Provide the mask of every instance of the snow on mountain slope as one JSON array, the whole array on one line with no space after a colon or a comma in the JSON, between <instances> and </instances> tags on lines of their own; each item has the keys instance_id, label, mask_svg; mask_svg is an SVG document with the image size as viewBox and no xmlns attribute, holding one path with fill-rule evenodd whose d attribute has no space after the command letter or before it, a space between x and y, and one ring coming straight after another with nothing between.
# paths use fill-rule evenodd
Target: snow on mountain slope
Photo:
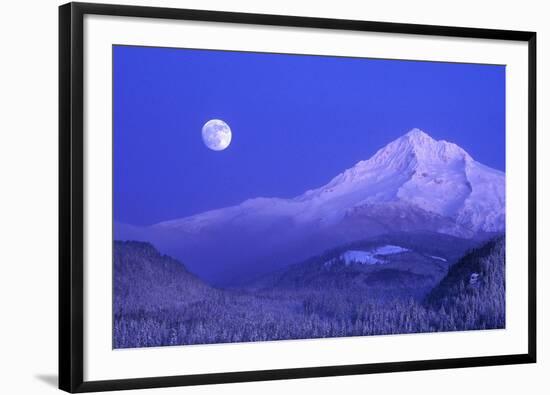
<instances>
[{"instance_id":1,"label":"snow on mountain slope","mask_svg":"<svg viewBox=\"0 0 550 395\"><path fill-rule=\"evenodd\" d=\"M504 173L489 168L477 162L459 146L445 141L437 141L418 129L414 129L404 136L392 142L380 150L368 160L360 162L331 180L327 185L307 192L295 200L306 203L301 215L313 218L329 213L331 219L338 219L351 208L367 204L376 204L390 202L403 202L432 213L455 220L458 225L475 232L484 231L501 231L504 227Z\"/></svg>"},{"instance_id":2,"label":"snow on mountain slope","mask_svg":"<svg viewBox=\"0 0 550 395\"><path fill-rule=\"evenodd\" d=\"M296 224L313 223L317 226L329 226L338 223L355 208L384 203L399 202L405 210L407 205L444 218L452 219L460 227L472 232L495 232L504 230L504 210L505 206L504 189L504 173L487 167L477 162L459 146L445 141L437 141L417 128L379 150L373 157L359 163L335 177L327 184L317 189L311 190L293 199L259 198L248 200L237 206L210 211L187 218L159 223L155 227L174 228L193 233L223 222L235 222L243 224L253 222L254 227L270 222L270 218L289 217Z\"/></svg>"},{"instance_id":3,"label":"snow on mountain slope","mask_svg":"<svg viewBox=\"0 0 550 395\"><path fill-rule=\"evenodd\" d=\"M341 254L341 255L331 259L324 263L324 267L329 267L341 261L347 266L354 264L362 264L366 265L381 264L387 263L383 256L397 254L410 251L409 249L393 245L385 245L369 250L348 250Z\"/></svg>"},{"instance_id":4,"label":"snow on mountain slope","mask_svg":"<svg viewBox=\"0 0 550 395\"><path fill-rule=\"evenodd\" d=\"M115 237L121 239L134 239L151 241L164 252L183 260L199 275L223 278L240 275L238 268L251 275L295 262L344 243L390 232L438 232L468 239L487 232L503 232L505 224L505 174L476 162L470 155L457 145L443 140L437 141L419 129L414 129L403 136L389 143L369 159L360 162L335 177L325 185L291 199L261 197L247 200L238 205L209 211L188 217L159 223L143 229L132 229L122 226L115 226ZM216 264L221 258L226 264L221 268Z\"/></svg>"}]
</instances>

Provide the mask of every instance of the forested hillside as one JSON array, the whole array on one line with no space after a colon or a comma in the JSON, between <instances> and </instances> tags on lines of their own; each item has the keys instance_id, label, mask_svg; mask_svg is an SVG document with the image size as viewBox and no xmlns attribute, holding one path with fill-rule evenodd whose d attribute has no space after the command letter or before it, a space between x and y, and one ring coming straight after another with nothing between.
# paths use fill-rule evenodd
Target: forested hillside
<instances>
[{"instance_id":1,"label":"forested hillside","mask_svg":"<svg viewBox=\"0 0 550 395\"><path fill-rule=\"evenodd\" d=\"M307 280L301 282L280 280L284 275L277 275L280 281L240 290L225 290L212 288L187 271L184 265L169 257L158 253L151 244L136 242L114 242L114 348L294 339L503 328L505 307L504 296L504 237L489 241L481 247L472 250L436 278L427 271L423 274L407 268L407 259L417 259L424 271L430 264L437 265L434 273L441 273L444 257L427 257L420 252L405 251L389 255L373 255L376 259L386 260L387 268L382 264L368 265L356 262L325 265L311 262L295 265L287 275L291 280L297 272ZM306 270L320 270L315 274L308 274ZM417 285L422 291L412 291Z\"/></svg>"},{"instance_id":2,"label":"forested hillside","mask_svg":"<svg viewBox=\"0 0 550 395\"><path fill-rule=\"evenodd\" d=\"M502 328L505 324L505 238L500 237L472 251L451 267L448 274L430 293L426 299L427 306L431 309L439 311L442 316L450 317L447 322L442 321L445 330L459 330L475 328Z\"/></svg>"}]
</instances>

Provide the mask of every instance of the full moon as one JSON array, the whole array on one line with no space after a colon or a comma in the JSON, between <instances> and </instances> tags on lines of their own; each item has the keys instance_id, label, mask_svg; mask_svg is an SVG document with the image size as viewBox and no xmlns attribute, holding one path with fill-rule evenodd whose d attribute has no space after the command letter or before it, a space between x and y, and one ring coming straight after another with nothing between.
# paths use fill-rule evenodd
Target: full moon
<instances>
[{"instance_id":1,"label":"full moon","mask_svg":"<svg viewBox=\"0 0 550 395\"><path fill-rule=\"evenodd\" d=\"M225 149L230 145L232 137L232 133L230 128L224 121L216 119L212 119L205 123L202 129L202 136L204 144L210 149L216 151L221 151Z\"/></svg>"}]
</instances>

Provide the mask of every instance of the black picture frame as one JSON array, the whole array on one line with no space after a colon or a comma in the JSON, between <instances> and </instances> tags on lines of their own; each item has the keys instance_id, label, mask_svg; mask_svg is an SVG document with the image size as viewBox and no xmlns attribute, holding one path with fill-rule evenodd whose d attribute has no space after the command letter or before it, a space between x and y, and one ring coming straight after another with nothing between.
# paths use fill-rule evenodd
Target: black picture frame
<instances>
[{"instance_id":1,"label":"black picture frame","mask_svg":"<svg viewBox=\"0 0 550 395\"><path fill-rule=\"evenodd\" d=\"M59 7L59 388L70 393L254 381L393 372L531 363L536 362L536 32L453 27L288 16L133 6L80 3L69 3ZM84 43L83 18L87 14L233 23L362 31L499 40L528 42L528 205L528 302L528 352L523 354L381 363L221 373L93 381L84 381L83 319L84 313L83 295L84 275L83 269L84 195L83 191L84 179L83 156L84 149L83 126L83 47Z\"/></svg>"}]
</instances>

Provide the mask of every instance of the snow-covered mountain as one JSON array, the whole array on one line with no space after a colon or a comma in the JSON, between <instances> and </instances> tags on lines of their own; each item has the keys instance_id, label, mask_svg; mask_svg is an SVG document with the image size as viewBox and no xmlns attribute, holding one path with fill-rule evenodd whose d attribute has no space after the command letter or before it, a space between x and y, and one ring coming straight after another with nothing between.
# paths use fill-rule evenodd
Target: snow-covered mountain
<instances>
[{"instance_id":1,"label":"snow-covered mountain","mask_svg":"<svg viewBox=\"0 0 550 395\"><path fill-rule=\"evenodd\" d=\"M475 161L470 155L457 145L443 140L437 141L419 129L414 129L381 149L369 159L360 162L335 177L325 185L291 199L269 198L248 199L239 205L210 211L184 218L159 223L143 230L122 225L114 227L118 239L145 239L188 263L191 270L221 282L230 272L238 278L242 269L257 273L294 262L346 242L395 231L419 232L430 231L468 238L486 233L503 232L505 225L505 174ZM214 273L214 264L222 260L227 273Z\"/></svg>"}]
</instances>

